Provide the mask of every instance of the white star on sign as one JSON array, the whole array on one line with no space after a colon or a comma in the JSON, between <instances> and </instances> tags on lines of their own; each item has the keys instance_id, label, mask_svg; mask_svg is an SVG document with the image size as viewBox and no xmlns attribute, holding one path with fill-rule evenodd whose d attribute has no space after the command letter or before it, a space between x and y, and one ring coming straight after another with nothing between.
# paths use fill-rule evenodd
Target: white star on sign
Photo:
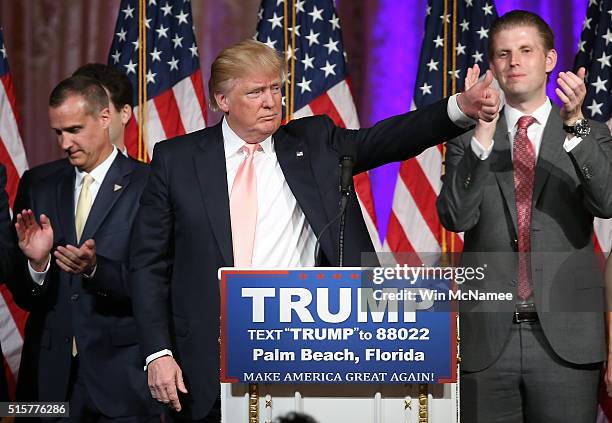
<instances>
[{"instance_id":1,"label":"white star on sign","mask_svg":"<svg viewBox=\"0 0 612 423\"><path fill-rule=\"evenodd\" d=\"M276 12L274 12L273 17L267 20L272 24L272 30L276 27L282 28L282 24L281 24L283 17L281 16L277 16Z\"/></svg>"},{"instance_id":2,"label":"white star on sign","mask_svg":"<svg viewBox=\"0 0 612 423\"><path fill-rule=\"evenodd\" d=\"M477 49L474 54L470 57L474 58L475 63L478 63L483 61L483 53L480 53Z\"/></svg>"},{"instance_id":3,"label":"white star on sign","mask_svg":"<svg viewBox=\"0 0 612 423\"><path fill-rule=\"evenodd\" d=\"M311 82L309 79L308 81L304 78L306 77L302 77L302 81L299 83L296 84L301 88L301 94L302 94L306 91L312 92L311 91L310 86Z\"/></svg>"},{"instance_id":4,"label":"white star on sign","mask_svg":"<svg viewBox=\"0 0 612 423\"><path fill-rule=\"evenodd\" d=\"M597 4L597 0L589 0L589 4L588 7L592 6L593 5L597 6L598 2Z\"/></svg>"},{"instance_id":5,"label":"white star on sign","mask_svg":"<svg viewBox=\"0 0 612 423\"><path fill-rule=\"evenodd\" d=\"M139 48L139 39L135 40L137 41L130 42L134 45L134 49L136 52Z\"/></svg>"},{"instance_id":6,"label":"white star on sign","mask_svg":"<svg viewBox=\"0 0 612 423\"><path fill-rule=\"evenodd\" d=\"M163 37L168 38L167 33L169 29L170 28L165 28L162 23L159 28L155 30L158 34L158 39L159 39Z\"/></svg>"},{"instance_id":7,"label":"white star on sign","mask_svg":"<svg viewBox=\"0 0 612 423\"><path fill-rule=\"evenodd\" d=\"M448 74L452 76L454 75L455 78L459 78L460 77L459 72L460 74L460 69L456 69L458 70L452 71L453 70L448 71Z\"/></svg>"},{"instance_id":8,"label":"white star on sign","mask_svg":"<svg viewBox=\"0 0 612 423\"><path fill-rule=\"evenodd\" d=\"M295 54L299 48L296 48L294 52L291 47L292 46L288 46L286 50L286 59L287 61L294 57L295 60L296 56Z\"/></svg>"},{"instance_id":9,"label":"white star on sign","mask_svg":"<svg viewBox=\"0 0 612 423\"><path fill-rule=\"evenodd\" d=\"M180 14L174 17L178 19L178 23L176 24L180 25L182 23L188 24L188 20L187 19L189 15L183 11L182 10Z\"/></svg>"},{"instance_id":10,"label":"white star on sign","mask_svg":"<svg viewBox=\"0 0 612 423\"><path fill-rule=\"evenodd\" d=\"M313 19L313 23L315 23L317 20L318 19L323 21L322 15L323 9L317 9L316 6L313 6L313 8L312 12L308 13L312 18Z\"/></svg>"},{"instance_id":11,"label":"white star on sign","mask_svg":"<svg viewBox=\"0 0 612 423\"><path fill-rule=\"evenodd\" d=\"M483 11L485 16L488 15L493 15L492 8L492 6L487 3L482 8Z\"/></svg>"},{"instance_id":12,"label":"white star on sign","mask_svg":"<svg viewBox=\"0 0 612 423\"><path fill-rule=\"evenodd\" d=\"M599 114L602 114L601 109L602 105L603 107L603 102L601 103L597 103L594 99L592 101L592 105L587 107L591 112L591 114L593 117Z\"/></svg>"},{"instance_id":13,"label":"white star on sign","mask_svg":"<svg viewBox=\"0 0 612 423\"><path fill-rule=\"evenodd\" d=\"M480 39L487 38L488 38L488 34L489 30L481 26L480 30L476 33L479 34L480 38Z\"/></svg>"},{"instance_id":14,"label":"white star on sign","mask_svg":"<svg viewBox=\"0 0 612 423\"><path fill-rule=\"evenodd\" d=\"M163 17L169 14L171 14L172 8L173 7L169 5L167 1L164 7L161 7L161 9L164 13Z\"/></svg>"},{"instance_id":15,"label":"white star on sign","mask_svg":"<svg viewBox=\"0 0 612 423\"><path fill-rule=\"evenodd\" d=\"M156 46L155 46L153 51L149 53L151 55L152 59L151 58L152 63L156 61L161 61L161 57L160 57L162 52L158 50Z\"/></svg>"},{"instance_id":16,"label":"white star on sign","mask_svg":"<svg viewBox=\"0 0 612 423\"><path fill-rule=\"evenodd\" d=\"M147 18L145 21L145 27L148 29L150 29L150 23L152 19L151 18Z\"/></svg>"},{"instance_id":17,"label":"white star on sign","mask_svg":"<svg viewBox=\"0 0 612 423\"><path fill-rule=\"evenodd\" d=\"M135 9L130 7L129 3L124 10L121 11L125 14L124 19L127 19L128 17L133 18L133 13Z\"/></svg>"},{"instance_id":18,"label":"white star on sign","mask_svg":"<svg viewBox=\"0 0 612 423\"><path fill-rule=\"evenodd\" d=\"M148 6L155 5L156 5L156 0L148 0Z\"/></svg>"},{"instance_id":19,"label":"white star on sign","mask_svg":"<svg viewBox=\"0 0 612 423\"><path fill-rule=\"evenodd\" d=\"M443 47L444 43L444 41L439 34L435 40L434 39L435 46L436 48L441 47Z\"/></svg>"},{"instance_id":20,"label":"white star on sign","mask_svg":"<svg viewBox=\"0 0 612 423\"><path fill-rule=\"evenodd\" d=\"M431 72L433 70L438 70L438 68L437 66L439 62L433 60L433 57L428 64L425 65L430 69L427 69Z\"/></svg>"},{"instance_id":21,"label":"white star on sign","mask_svg":"<svg viewBox=\"0 0 612 423\"><path fill-rule=\"evenodd\" d=\"M310 67L314 69L313 60L314 62L314 57L309 57L308 53L306 53L305 56L306 57L302 60L301 61L304 66L304 69L305 71Z\"/></svg>"},{"instance_id":22,"label":"white star on sign","mask_svg":"<svg viewBox=\"0 0 612 423\"><path fill-rule=\"evenodd\" d=\"M320 34L318 33L315 34L311 28L309 35L305 36L309 43L309 48L313 43L316 44L320 44L318 40L318 38Z\"/></svg>"},{"instance_id":23,"label":"white star on sign","mask_svg":"<svg viewBox=\"0 0 612 423\"><path fill-rule=\"evenodd\" d=\"M464 20L459 24L461 26L462 30L462 32L470 30L469 29L469 23L466 19L462 19Z\"/></svg>"},{"instance_id":24,"label":"white star on sign","mask_svg":"<svg viewBox=\"0 0 612 423\"><path fill-rule=\"evenodd\" d=\"M130 59L129 63L123 66L126 68L126 74L134 73L135 75L136 71L137 64L133 63L134 62Z\"/></svg>"},{"instance_id":25,"label":"white star on sign","mask_svg":"<svg viewBox=\"0 0 612 423\"><path fill-rule=\"evenodd\" d=\"M172 40L173 44L174 42L174 49L175 49L180 46L181 47L182 47L182 43L183 37L179 37L177 32Z\"/></svg>"},{"instance_id":26,"label":"white star on sign","mask_svg":"<svg viewBox=\"0 0 612 423\"><path fill-rule=\"evenodd\" d=\"M324 65L326 66L319 68L325 72L325 77L327 78L330 74L335 76L336 74L334 70L334 69L336 66L336 64L330 64L326 59L326 64Z\"/></svg>"},{"instance_id":27,"label":"white star on sign","mask_svg":"<svg viewBox=\"0 0 612 423\"><path fill-rule=\"evenodd\" d=\"M126 40L127 31L124 30L124 28L121 28L120 32L116 33L117 37L118 37L119 41L121 41L125 42Z\"/></svg>"},{"instance_id":28,"label":"white star on sign","mask_svg":"<svg viewBox=\"0 0 612 423\"><path fill-rule=\"evenodd\" d=\"M584 47L586 42L584 41L580 41L578 45L578 47L579 51L584 52L585 52L585 51Z\"/></svg>"},{"instance_id":29,"label":"white star on sign","mask_svg":"<svg viewBox=\"0 0 612 423\"><path fill-rule=\"evenodd\" d=\"M431 91L432 85L428 85L426 81L423 85L424 86L419 87L422 91L422 95L431 94L433 93Z\"/></svg>"},{"instance_id":30,"label":"white star on sign","mask_svg":"<svg viewBox=\"0 0 612 423\"><path fill-rule=\"evenodd\" d=\"M601 80L601 79L598 75L597 77L597 81L593 83L591 83L592 86L596 88L596 95L600 90L605 91L606 89L607 78L606 80Z\"/></svg>"},{"instance_id":31,"label":"white star on sign","mask_svg":"<svg viewBox=\"0 0 612 423\"><path fill-rule=\"evenodd\" d=\"M592 18L585 18L584 22L583 23L583 30L586 29L591 29L590 24L592 20Z\"/></svg>"},{"instance_id":32,"label":"white star on sign","mask_svg":"<svg viewBox=\"0 0 612 423\"><path fill-rule=\"evenodd\" d=\"M472 7L473 5L473 0L465 0L466 6L468 7Z\"/></svg>"},{"instance_id":33,"label":"white star on sign","mask_svg":"<svg viewBox=\"0 0 612 423\"><path fill-rule=\"evenodd\" d=\"M173 55L171 59L171 60L166 63L170 66L170 71L175 70L179 71L178 70L178 62L179 62Z\"/></svg>"}]
</instances>

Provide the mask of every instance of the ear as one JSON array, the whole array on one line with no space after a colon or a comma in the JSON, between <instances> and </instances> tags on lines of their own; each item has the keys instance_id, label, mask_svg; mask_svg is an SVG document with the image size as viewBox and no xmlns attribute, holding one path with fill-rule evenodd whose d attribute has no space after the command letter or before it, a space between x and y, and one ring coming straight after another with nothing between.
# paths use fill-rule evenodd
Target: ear
<instances>
[{"instance_id":1,"label":"ear","mask_svg":"<svg viewBox=\"0 0 612 423\"><path fill-rule=\"evenodd\" d=\"M555 49L550 49L546 54L546 73L550 73L553 70L556 65L558 57Z\"/></svg>"},{"instance_id":2,"label":"ear","mask_svg":"<svg viewBox=\"0 0 612 423\"><path fill-rule=\"evenodd\" d=\"M129 121L132 115L132 108L129 104L125 104L120 111L121 122L125 127Z\"/></svg>"},{"instance_id":3,"label":"ear","mask_svg":"<svg viewBox=\"0 0 612 423\"><path fill-rule=\"evenodd\" d=\"M107 129L110 125L111 120L110 109L107 106L98 113L98 119L100 122L101 126L105 129Z\"/></svg>"},{"instance_id":4,"label":"ear","mask_svg":"<svg viewBox=\"0 0 612 423\"><path fill-rule=\"evenodd\" d=\"M229 98L224 93L220 92L215 92L214 95L216 101L221 111L222 111L227 114L229 111Z\"/></svg>"}]
</instances>

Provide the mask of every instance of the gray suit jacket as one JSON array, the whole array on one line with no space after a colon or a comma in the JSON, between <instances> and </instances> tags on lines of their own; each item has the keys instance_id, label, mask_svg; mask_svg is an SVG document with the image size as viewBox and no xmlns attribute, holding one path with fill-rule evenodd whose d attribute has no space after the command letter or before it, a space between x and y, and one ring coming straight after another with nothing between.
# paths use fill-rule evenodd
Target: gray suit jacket
<instances>
[{"instance_id":1,"label":"gray suit jacket","mask_svg":"<svg viewBox=\"0 0 612 423\"><path fill-rule=\"evenodd\" d=\"M554 105L544 130L536 167L532 206L531 239L532 244L531 267L535 301L543 330L554 351L564 360L574 363L590 363L605 360L604 303L603 278L594 254L592 241L594 216L608 218L612 216L612 138L607 127L599 122L591 122L593 132L568 153L562 148L565 137L558 108ZM516 293L517 275L517 220L510 141L503 112L496 128L494 149L486 160L477 159L470 146L473 130L447 143L446 170L437 206L442 224L452 232L465 232L462 265L478 266L487 263L486 278L473 284L471 288ZM490 366L499 356L512 324L513 302L497 303L474 302L461 304L461 350L463 371L478 371Z\"/></svg>"}]
</instances>

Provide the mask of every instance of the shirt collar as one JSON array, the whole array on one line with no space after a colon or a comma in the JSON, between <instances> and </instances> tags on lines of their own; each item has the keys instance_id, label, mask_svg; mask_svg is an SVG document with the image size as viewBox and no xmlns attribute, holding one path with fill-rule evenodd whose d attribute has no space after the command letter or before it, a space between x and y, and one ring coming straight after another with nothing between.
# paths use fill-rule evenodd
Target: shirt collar
<instances>
[{"instance_id":1,"label":"shirt collar","mask_svg":"<svg viewBox=\"0 0 612 423\"><path fill-rule=\"evenodd\" d=\"M222 131L224 142L225 157L226 159L238 153L238 152L246 142L239 137L231 128L227 122L227 118L223 117L222 124ZM272 136L269 136L259 144L262 150L266 154L271 154L274 150Z\"/></svg>"},{"instance_id":2,"label":"shirt collar","mask_svg":"<svg viewBox=\"0 0 612 423\"><path fill-rule=\"evenodd\" d=\"M519 119L526 114L508 105L505 105L504 110L504 114L507 122L508 132L512 132L515 128ZM546 98L545 102L540 106L530 115L536 119L536 123L540 125L544 125L545 124L552 109L550 99Z\"/></svg>"},{"instance_id":3,"label":"shirt collar","mask_svg":"<svg viewBox=\"0 0 612 423\"><path fill-rule=\"evenodd\" d=\"M101 163L89 173L93 178L96 183L101 184L105 177L113 162L117 156L119 150L113 145L113 150L109 156ZM87 173L82 171L75 167L76 178L75 179L75 188L81 186L83 179Z\"/></svg>"}]
</instances>

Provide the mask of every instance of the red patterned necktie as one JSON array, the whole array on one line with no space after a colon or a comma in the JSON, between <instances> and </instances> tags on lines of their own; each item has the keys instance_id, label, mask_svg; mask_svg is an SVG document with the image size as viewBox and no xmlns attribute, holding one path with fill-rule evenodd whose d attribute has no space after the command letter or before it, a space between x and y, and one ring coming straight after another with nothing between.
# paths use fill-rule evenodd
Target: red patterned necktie
<instances>
[{"instance_id":1,"label":"red patterned necktie","mask_svg":"<svg viewBox=\"0 0 612 423\"><path fill-rule=\"evenodd\" d=\"M517 211L519 267L518 276L518 296L522 299L527 299L531 294L533 289L531 282L530 260L531 242L530 235L532 204L535 168L535 154L533 144L528 137L527 128L537 120L531 116L522 116L518 121L518 129L514 138L513 149L513 161L515 194Z\"/></svg>"},{"instance_id":2,"label":"red patterned necktie","mask_svg":"<svg viewBox=\"0 0 612 423\"><path fill-rule=\"evenodd\" d=\"M259 144L245 144L241 149L248 155L238 169L232 187L230 198L230 209L234 264L235 267L251 267L257 217L257 191L255 167L253 160L255 152L260 148Z\"/></svg>"}]
</instances>

